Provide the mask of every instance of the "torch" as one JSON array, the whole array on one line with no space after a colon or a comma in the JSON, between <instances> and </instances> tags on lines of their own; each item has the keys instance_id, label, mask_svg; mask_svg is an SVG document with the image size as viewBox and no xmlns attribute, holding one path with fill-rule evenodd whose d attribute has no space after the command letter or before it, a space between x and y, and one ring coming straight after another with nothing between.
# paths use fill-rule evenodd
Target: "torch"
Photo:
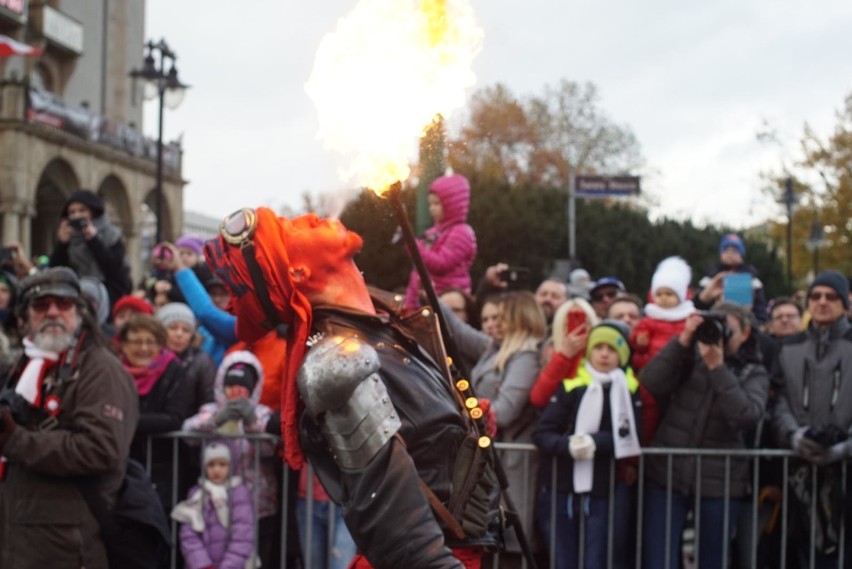
<instances>
[{"instance_id":1,"label":"torch","mask_svg":"<svg viewBox=\"0 0 852 569\"><path fill-rule=\"evenodd\" d=\"M530 545L523 529L519 515L507 491L508 481L502 462L493 448L491 439L487 434L486 419L477 399L462 363L457 345L439 303L439 300L417 244L415 235L401 199L401 182L397 181L391 185L386 194L402 231L402 235L430 305L438 321L451 372L455 367L454 383L479 434L478 445L484 450L490 453L498 479L505 508L506 521L514 528L517 539L528 565L532 569L538 569Z\"/></svg>"}]
</instances>

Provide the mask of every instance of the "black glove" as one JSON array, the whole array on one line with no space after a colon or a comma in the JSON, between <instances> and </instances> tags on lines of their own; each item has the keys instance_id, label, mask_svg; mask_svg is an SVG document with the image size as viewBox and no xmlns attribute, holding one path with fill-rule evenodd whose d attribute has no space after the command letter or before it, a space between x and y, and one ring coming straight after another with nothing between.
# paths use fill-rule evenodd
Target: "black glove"
<instances>
[{"instance_id":1,"label":"black glove","mask_svg":"<svg viewBox=\"0 0 852 569\"><path fill-rule=\"evenodd\" d=\"M6 409L2 409L0 412L0 455L3 455L3 449L17 427L11 413Z\"/></svg>"},{"instance_id":2,"label":"black glove","mask_svg":"<svg viewBox=\"0 0 852 569\"><path fill-rule=\"evenodd\" d=\"M281 436L281 414L280 410L274 410L270 415L266 423L265 432L272 435Z\"/></svg>"},{"instance_id":3,"label":"black glove","mask_svg":"<svg viewBox=\"0 0 852 569\"><path fill-rule=\"evenodd\" d=\"M809 426L802 426L792 433L790 440L792 450L796 455L809 461L816 462L822 460L826 450L821 444L808 437L807 433L810 428Z\"/></svg>"}]
</instances>

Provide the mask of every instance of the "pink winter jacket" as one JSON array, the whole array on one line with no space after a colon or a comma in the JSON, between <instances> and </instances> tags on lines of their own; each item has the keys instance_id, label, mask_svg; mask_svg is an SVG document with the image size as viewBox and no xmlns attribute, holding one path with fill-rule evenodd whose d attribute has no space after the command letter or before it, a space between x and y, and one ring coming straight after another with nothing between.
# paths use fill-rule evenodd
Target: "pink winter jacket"
<instances>
[{"instance_id":1,"label":"pink winter jacket","mask_svg":"<svg viewBox=\"0 0 852 569\"><path fill-rule=\"evenodd\" d=\"M475 258L477 249L475 234L472 227L466 223L469 209L470 195L470 187L466 178L459 175L438 177L430 186L430 193L437 195L441 202L444 214L443 220L426 230L424 238L416 240L418 247L437 294L451 288L459 288L470 294L471 288L470 268ZM420 305L418 295L421 285L417 270L412 270L406 292L405 309L417 309Z\"/></svg>"}]
</instances>

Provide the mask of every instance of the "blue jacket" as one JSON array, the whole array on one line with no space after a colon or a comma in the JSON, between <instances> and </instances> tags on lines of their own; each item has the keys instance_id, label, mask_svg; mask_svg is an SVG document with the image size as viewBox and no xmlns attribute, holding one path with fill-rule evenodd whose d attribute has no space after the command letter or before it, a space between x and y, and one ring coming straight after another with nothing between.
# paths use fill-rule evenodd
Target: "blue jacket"
<instances>
[{"instance_id":1,"label":"blue jacket","mask_svg":"<svg viewBox=\"0 0 852 569\"><path fill-rule=\"evenodd\" d=\"M202 334L205 338L202 348L211 355L216 365L220 364L228 347L237 342L236 329L236 317L231 314L216 307L195 273L190 268L184 268L174 273L174 278L184 297L201 326L203 326Z\"/></svg>"}]
</instances>

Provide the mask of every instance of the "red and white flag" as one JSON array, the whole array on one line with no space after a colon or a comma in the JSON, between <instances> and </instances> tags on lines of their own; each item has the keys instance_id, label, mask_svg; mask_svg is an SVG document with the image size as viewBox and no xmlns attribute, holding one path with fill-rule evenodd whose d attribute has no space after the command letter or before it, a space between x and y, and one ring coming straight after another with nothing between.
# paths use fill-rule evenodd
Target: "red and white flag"
<instances>
[{"instance_id":1,"label":"red and white flag","mask_svg":"<svg viewBox=\"0 0 852 569\"><path fill-rule=\"evenodd\" d=\"M42 50L31 46L27 44L19 42L5 35L0 35L0 58L4 57L19 56L34 56L41 55Z\"/></svg>"}]
</instances>

